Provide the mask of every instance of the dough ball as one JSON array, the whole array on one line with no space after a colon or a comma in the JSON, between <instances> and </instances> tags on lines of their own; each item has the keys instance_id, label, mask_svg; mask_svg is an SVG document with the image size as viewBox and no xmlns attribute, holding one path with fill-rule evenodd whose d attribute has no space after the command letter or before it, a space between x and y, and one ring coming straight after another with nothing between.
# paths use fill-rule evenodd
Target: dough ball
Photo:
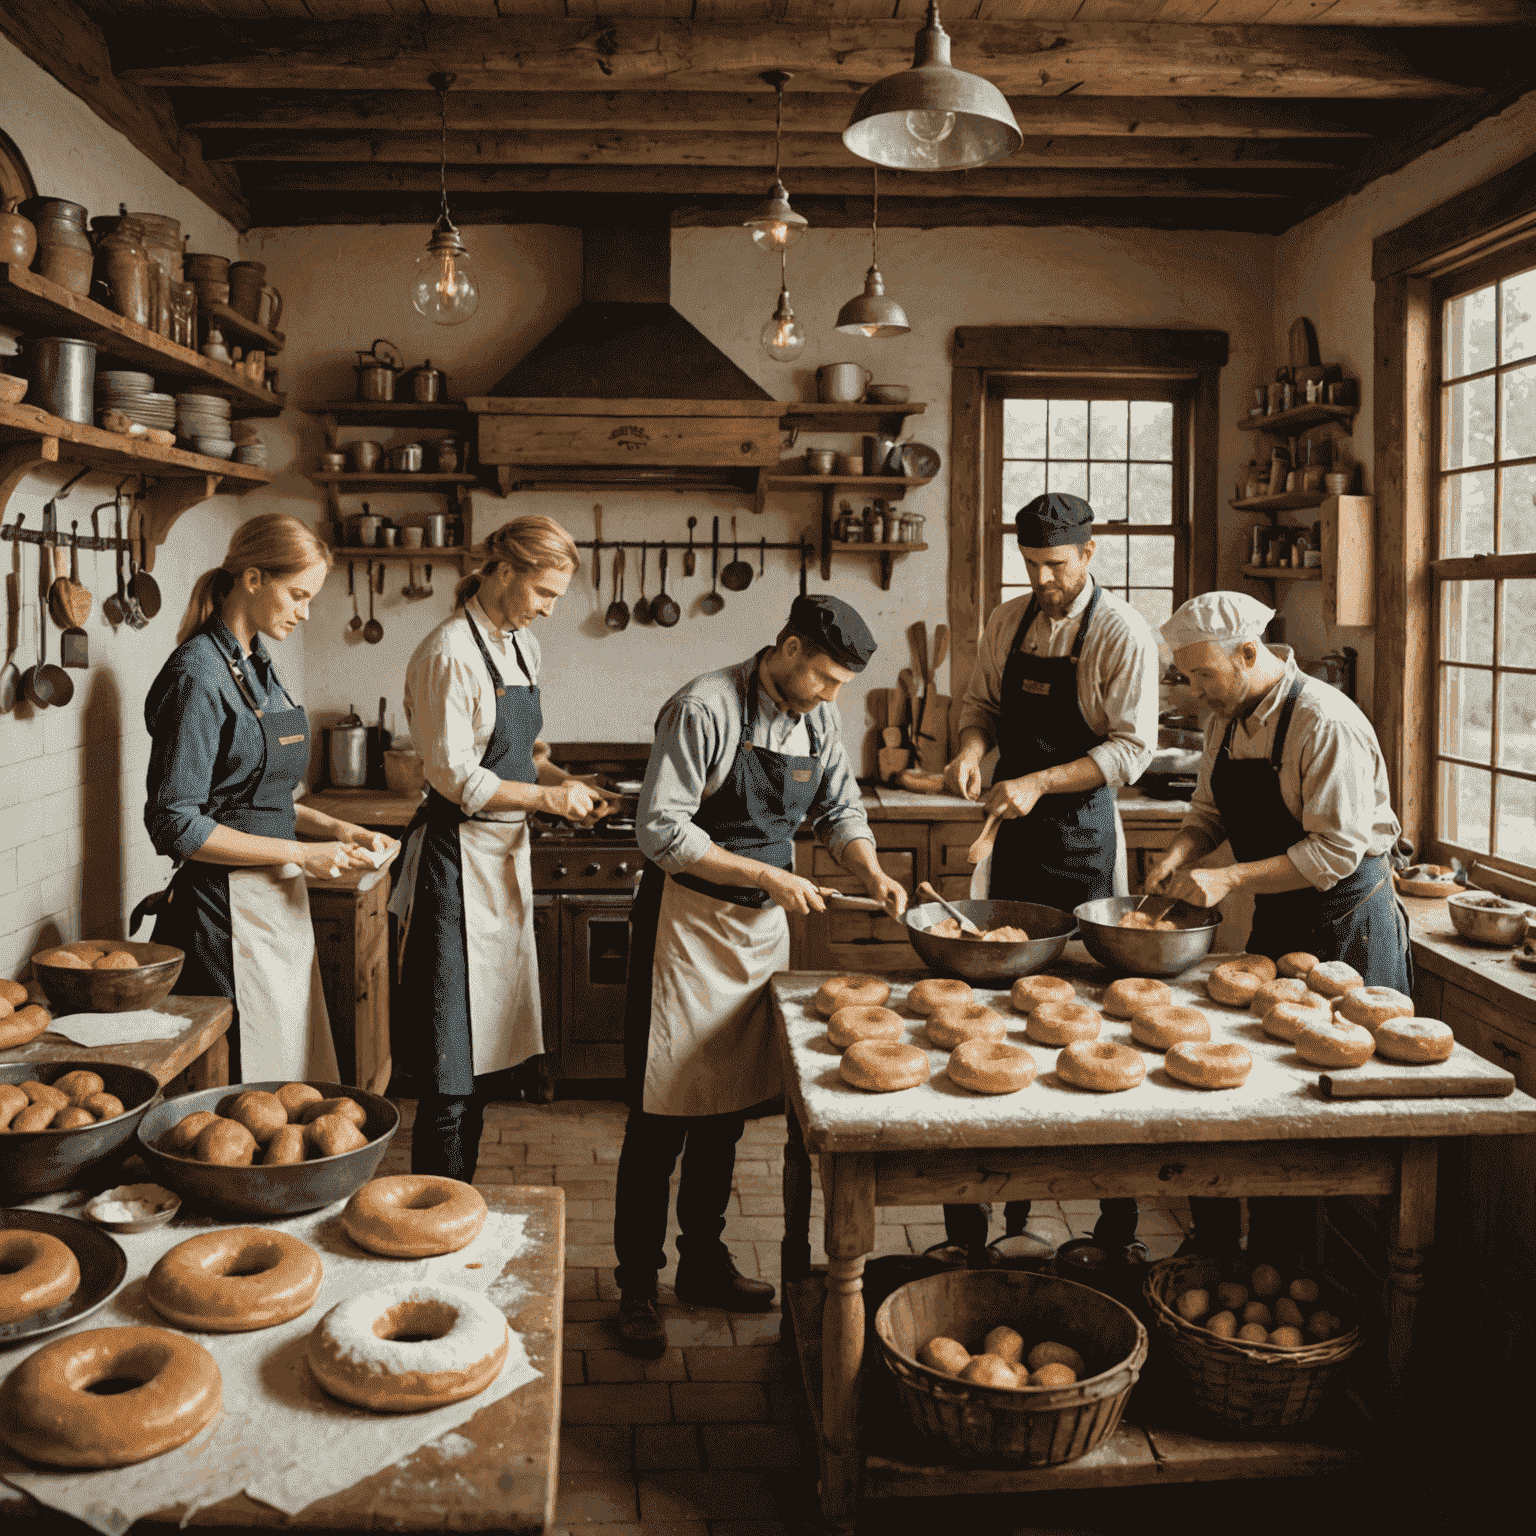
<instances>
[{"instance_id":1,"label":"dough ball","mask_svg":"<svg viewBox=\"0 0 1536 1536\"><path fill-rule=\"evenodd\" d=\"M971 1358L959 1373L961 1379L988 1387L1012 1389L1018 1387L1018 1380L1013 1367L1006 1361L994 1355L982 1354Z\"/></svg>"},{"instance_id":2,"label":"dough ball","mask_svg":"<svg viewBox=\"0 0 1536 1536\"><path fill-rule=\"evenodd\" d=\"M29 996L27 989L23 984L9 979L0 979L0 998L9 1003L15 1009L20 1009L27 1004Z\"/></svg>"},{"instance_id":3,"label":"dough ball","mask_svg":"<svg viewBox=\"0 0 1536 1536\"><path fill-rule=\"evenodd\" d=\"M1060 1363L1048 1363L1030 1373L1029 1386L1041 1388L1059 1388L1072 1385L1079 1379L1077 1373L1070 1366Z\"/></svg>"},{"instance_id":4,"label":"dough ball","mask_svg":"<svg viewBox=\"0 0 1536 1536\"><path fill-rule=\"evenodd\" d=\"M299 1123L303 1108L309 1104L320 1100L323 1096L319 1090L305 1083L293 1081L276 1090L276 1096L284 1106L290 1123Z\"/></svg>"},{"instance_id":5,"label":"dough ball","mask_svg":"<svg viewBox=\"0 0 1536 1536\"><path fill-rule=\"evenodd\" d=\"M125 1112L125 1107L121 1100L111 1093L102 1092L89 1096L81 1101L81 1107L88 1109L99 1122L115 1118Z\"/></svg>"},{"instance_id":6,"label":"dough ball","mask_svg":"<svg viewBox=\"0 0 1536 1536\"><path fill-rule=\"evenodd\" d=\"M1252 1271L1252 1290L1257 1297L1264 1298L1278 1295L1282 1288L1282 1278L1277 1269L1266 1263L1259 1266Z\"/></svg>"},{"instance_id":7,"label":"dough ball","mask_svg":"<svg viewBox=\"0 0 1536 1536\"><path fill-rule=\"evenodd\" d=\"M249 1090L238 1095L225 1113L231 1119L246 1127L252 1134L258 1144L264 1144L288 1124L287 1111L275 1094L261 1090Z\"/></svg>"},{"instance_id":8,"label":"dough ball","mask_svg":"<svg viewBox=\"0 0 1536 1536\"><path fill-rule=\"evenodd\" d=\"M28 1080L20 1085L22 1091L33 1105L48 1104L56 1110L69 1106L68 1096L53 1086L34 1080Z\"/></svg>"},{"instance_id":9,"label":"dough ball","mask_svg":"<svg viewBox=\"0 0 1536 1536\"><path fill-rule=\"evenodd\" d=\"M1323 1342L1338 1335L1342 1330L1341 1320L1329 1311L1319 1309L1308 1320L1304 1331L1306 1336L1317 1342Z\"/></svg>"},{"instance_id":10,"label":"dough ball","mask_svg":"<svg viewBox=\"0 0 1536 1536\"><path fill-rule=\"evenodd\" d=\"M1269 1330L1263 1325L1256 1323L1247 1323L1238 1329L1237 1338L1245 1342L1258 1343L1268 1343Z\"/></svg>"},{"instance_id":11,"label":"dough ball","mask_svg":"<svg viewBox=\"0 0 1536 1536\"><path fill-rule=\"evenodd\" d=\"M99 1074L86 1070L76 1070L65 1074L56 1080L52 1086L58 1091L64 1094L71 1103L79 1104L92 1095L104 1092L105 1082Z\"/></svg>"},{"instance_id":12,"label":"dough ball","mask_svg":"<svg viewBox=\"0 0 1536 1536\"><path fill-rule=\"evenodd\" d=\"M1003 1325L990 1330L983 1342L983 1353L995 1355L1011 1364L1017 1364L1023 1358L1024 1348L1024 1341L1021 1335L1011 1327Z\"/></svg>"},{"instance_id":13,"label":"dough ball","mask_svg":"<svg viewBox=\"0 0 1536 1536\"><path fill-rule=\"evenodd\" d=\"M1205 1324L1207 1331L1220 1338L1229 1339L1235 1337L1238 1327L1236 1316L1229 1310L1224 1310L1209 1317Z\"/></svg>"},{"instance_id":14,"label":"dough ball","mask_svg":"<svg viewBox=\"0 0 1536 1536\"><path fill-rule=\"evenodd\" d=\"M82 970L91 968L91 964L70 950L62 948L56 948L37 953L31 958L34 966L39 965Z\"/></svg>"},{"instance_id":15,"label":"dough ball","mask_svg":"<svg viewBox=\"0 0 1536 1536\"><path fill-rule=\"evenodd\" d=\"M305 1104L300 1114L300 1123L307 1125L323 1115L335 1115L360 1129L366 1124L367 1112L362 1104L350 1098L321 1099Z\"/></svg>"},{"instance_id":16,"label":"dough ball","mask_svg":"<svg viewBox=\"0 0 1536 1536\"><path fill-rule=\"evenodd\" d=\"M1054 1341L1042 1341L1029 1351L1026 1362L1033 1374L1046 1366L1055 1364L1068 1366L1074 1373L1074 1379L1085 1373L1086 1367L1082 1356L1070 1346Z\"/></svg>"},{"instance_id":17,"label":"dough ball","mask_svg":"<svg viewBox=\"0 0 1536 1536\"><path fill-rule=\"evenodd\" d=\"M216 1117L212 1123L205 1126L198 1134L192 1148L191 1155L199 1161L222 1166L249 1166L253 1161L257 1146L255 1138L247 1128L235 1121Z\"/></svg>"},{"instance_id":18,"label":"dough ball","mask_svg":"<svg viewBox=\"0 0 1536 1536\"><path fill-rule=\"evenodd\" d=\"M77 1128L82 1126L96 1124L95 1116L88 1110L76 1104L55 1112L50 1127L57 1130Z\"/></svg>"},{"instance_id":19,"label":"dough ball","mask_svg":"<svg viewBox=\"0 0 1536 1536\"><path fill-rule=\"evenodd\" d=\"M139 962L129 951L119 950L105 954L95 961L93 968L100 970L122 970L139 968Z\"/></svg>"},{"instance_id":20,"label":"dough ball","mask_svg":"<svg viewBox=\"0 0 1536 1536\"><path fill-rule=\"evenodd\" d=\"M12 1132L25 1133L45 1130L50 1128L56 1116L62 1112L61 1107L51 1102L33 1102L11 1120L9 1128Z\"/></svg>"},{"instance_id":21,"label":"dough ball","mask_svg":"<svg viewBox=\"0 0 1536 1536\"><path fill-rule=\"evenodd\" d=\"M320 1158L338 1155L367 1145L368 1138L349 1120L338 1114L324 1114L310 1121L304 1127L311 1147Z\"/></svg>"},{"instance_id":22,"label":"dough ball","mask_svg":"<svg viewBox=\"0 0 1536 1536\"><path fill-rule=\"evenodd\" d=\"M1258 1324L1263 1326L1267 1329L1273 1326L1274 1318L1270 1307L1261 1301L1251 1301L1242 1308L1242 1319L1245 1324Z\"/></svg>"},{"instance_id":23,"label":"dough ball","mask_svg":"<svg viewBox=\"0 0 1536 1536\"><path fill-rule=\"evenodd\" d=\"M958 1376L972 1358L969 1352L958 1341L946 1336L936 1336L920 1347L917 1358L920 1362L932 1369Z\"/></svg>"},{"instance_id":24,"label":"dough ball","mask_svg":"<svg viewBox=\"0 0 1536 1536\"><path fill-rule=\"evenodd\" d=\"M1282 1326L1273 1330L1269 1336L1268 1342L1276 1346L1289 1349L1302 1348L1305 1342L1302 1333L1295 1326Z\"/></svg>"},{"instance_id":25,"label":"dough ball","mask_svg":"<svg viewBox=\"0 0 1536 1536\"><path fill-rule=\"evenodd\" d=\"M1249 1299L1248 1288L1236 1282L1223 1282L1216 1287L1216 1301L1224 1308L1235 1312L1240 1311Z\"/></svg>"},{"instance_id":26,"label":"dough ball","mask_svg":"<svg viewBox=\"0 0 1536 1536\"><path fill-rule=\"evenodd\" d=\"M1210 1295L1206 1289L1196 1288L1184 1292L1176 1299L1175 1310L1185 1320L1194 1324L1210 1312Z\"/></svg>"},{"instance_id":27,"label":"dough ball","mask_svg":"<svg viewBox=\"0 0 1536 1536\"><path fill-rule=\"evenodd\" d=\"M100 945L86 941L75 941L63 947L91 965L106 952Z\"/></svg>"},{"instance_id":28,"label":"dough ball","mask_svg":"<svg viewBox=\"0 0 1536 1536\"><path fill-rule=\"evenodd\" d=\"M1291 1282L1288 1292L1290 1298L1304 1306L1316 1304L1320 1297L1320 1290L1316 1281L1306 1278L1297 1278Z\"/></svg>"},{"instance_id":29,"label":"dough ball","mask_svg":"<svg viewBox=\"0 0 1536 1536\"><path fill-rule=\"evenodd\" d=\"M188 1115L164 1132L159 1139L159 1149L167 1154L191 1157L195 1155L191 1149L199 1134L220 1117L210 1111L202 1110Z\"/></svg>"},{"instance_id":30,"label":"dough ball","mask_svg":"<svg viewBox=\"0 0 1536 1536\"><path fill-rule=\"evenodd\" d=\"M1276 1324L1284 1327L1301 1328L1305 1321L1304 1315L1295 1301L1288 1297L1277 1298L1274 1307L1274 1313Z\"/></svg>"},{"instance_id":31,"label":"dough ball","mask_svg":"<svg viewBox=\"0 0 1536 1536\"><path fill-rule=\"evenodd\" d=\"M278 1166L302 1163L306 1156L306 1131L304 1127L295 1125L285 1125L268 1139L263 1149L260 1161L265 1166Z\"/></svg>"}]
</instances>

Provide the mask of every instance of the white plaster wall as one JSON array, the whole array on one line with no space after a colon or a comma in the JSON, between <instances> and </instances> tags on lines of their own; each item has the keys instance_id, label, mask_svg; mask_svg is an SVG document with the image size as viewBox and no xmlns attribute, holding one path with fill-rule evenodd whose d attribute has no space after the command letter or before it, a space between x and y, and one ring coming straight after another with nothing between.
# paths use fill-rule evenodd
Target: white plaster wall
<instances>
[{"instance_id":1,"label":"white plaster wall","mask_svg":"<svg viewBox=\"0 0 1536 1536\"><path fill-rule=\"evenodd\" d=\"M1536 153L1536 95L1533 91L1500 114L1342 202L1328 208L1279 237L1276 248L1273 359L1286 357L1286 331L1297 316L1310 317L1316 326L1323 361L1341 361L1346 375L1361 380L1362 408L1353 426L1353 456L1363 466L1365 491L1374 490L1373 310L1372 243L1375 238ZM1314 657L1348 644L1360 650L1359 699L1369 713L1374 679L1374 631L1334 627L1325 621L1318 587L1295 585L1282 597L1289 641L1303 657ZM1273 375L1261 367L1249 382Z\"/></svg>"}]
</instances>

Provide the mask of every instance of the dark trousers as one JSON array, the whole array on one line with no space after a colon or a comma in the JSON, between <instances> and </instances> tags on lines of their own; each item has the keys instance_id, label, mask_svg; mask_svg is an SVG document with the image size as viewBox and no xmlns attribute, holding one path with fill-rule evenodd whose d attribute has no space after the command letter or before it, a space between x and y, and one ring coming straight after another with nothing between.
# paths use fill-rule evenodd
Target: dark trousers
<instances>
[{"instance_id":1,"label":"dark trousers","mask_svg":"<svg viewBox=\"0 0 1536 1536\"><path fill-rule=\"evenodd\" d=\"M616 1282L625 1298L656 1295L658 1274L666 1265L665 1245L671 1176L681 1154L682 1162L677 1201L679 1255L694 1263L722 1263L730 1257L722 1238L733 1181L735 1150L746 1121L741 1113L694 1117L654 1115L631 1107L617 1171L614 1243L617 1256Z\"/></svg>"},{"instance_id":2,"label":"dark trousers","mask_svg":"<svg viewBox=\"0 0 1536 1536\"><path fill-rule=\"evenodd\" d=\"M472 1095L422 1094L418 1100L411 1142L412 1174L448 1177L472 1183L477 1166L486 1095L478 1091Z\"/></svg>"},{"instance_id":3,"label":"dark trousers","mask_svg":"<svg viewBox=\"0 0 1536 1536\"><path fill-rule=\"evenodd\" d=\"M1311 1199L1280 1197L1248 1197L1249 1221L1248 1254L1284 1264L1294 1264L1306 1257L1315 1204ZM1235 1252L1240 1245L1241 1209L1236 1198L1190 1197L1196 1247L1214 1254Z\"/></svg>"},{"instance_id":4,"label":"dark trousers","mask_svg":"<svg viewBox=\"0 0 1536 1536\"><path fill-rule=\"evenodd\" d=\"M950 1243L970 1249L985 1247L991 1206L983 1204L944 1205L944 1222L947 1238ZM1119 1198L1101 1201L1099 1218L1094 1229L1095 1240L1109 1247L1122 1248L1134 1240L1138 1217L1137 1203L1133 1198ZM1031 1208L1031 1201L1009 1201L1004 1206L1005 1236L1015 1236L1025 1231Z\"/></svg>"}]
</instances>

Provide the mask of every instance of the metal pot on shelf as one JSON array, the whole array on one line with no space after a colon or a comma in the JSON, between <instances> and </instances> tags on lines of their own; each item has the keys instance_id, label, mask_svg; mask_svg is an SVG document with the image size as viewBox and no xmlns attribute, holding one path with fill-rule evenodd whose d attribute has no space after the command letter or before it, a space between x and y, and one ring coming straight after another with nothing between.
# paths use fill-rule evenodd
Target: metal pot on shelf
<instances>
[{"instance_id":1,"label":"metal pot on shelf","mask_svg":"<svg viewBox=\"0 0 1536 1536\"><path fill-rule=\"evenodd\" d=\"M416 473L421 471L423 463L423 452L421 444L413 442L395 446L389 452L390 467L397 473Z\"/></svg>"},{"instance_id":2,"label":"metal pot on shelf","mask_svg":"<svg viewBox=\"0 0 1536 1536\"><path fill-rule=\"evenodd\" d=\"M27 361L28 403L62 419L88 425L93 424L96 345L74 338L53 336L24 339L23 345Z\"/></svg>"},{"instance_id":3,"label":"metal pot on shelf","mask_svg":"<svg viewBox=\"0 0 1536 1536\"><path fill-rule=\"evenodd\" d=\"M357 396L359 400L374 402L392 402L395 397L396 376L403 370L403 361L397 348L387 340L377 339L367 351L357 351Z\"/></svg>"},{"instance_id":4,"label":"metal pot on shelf","mask_svg":"<svg viewBox=\"0 0 1536 1536\"><path fill-rule=\"evenodd\" d=\"M330 729L328 764L331 784L336 787L355 788L364 787L367 781L368 757L368 729L355 710L355 706L349 706L350 713Z\"/></svg>"},{"instance_id":5,"label":"metal pot on shelf","mask_svg":"<svg viewBox=\"0 0 1536 1536\"><path fill-rule=\"evenodd\" d=\"M420 403L436 403L442 400L446 386L447 373L433 367L429 357L419 367L409 370L405 375L405 380L409 382L411 398Z\"/></svg>"}]
</instances>

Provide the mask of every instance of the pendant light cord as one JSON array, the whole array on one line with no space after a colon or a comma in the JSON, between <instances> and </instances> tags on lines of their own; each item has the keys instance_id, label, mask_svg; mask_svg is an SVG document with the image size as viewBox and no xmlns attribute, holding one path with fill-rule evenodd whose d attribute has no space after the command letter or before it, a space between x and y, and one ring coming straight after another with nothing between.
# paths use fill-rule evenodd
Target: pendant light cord
<instances>
[{"instance_id":1,"label":"pendant light cord","mask_svg":"<svg viewBox=\"0 0 1536 1536\"><path fill-rule=\"evenodd\" d=\"M775 186L781 184L781 153L783 98L784 87L782 81L776 85L777 102L776 113L775 159Z\"/></svg>"},{"instance_id":2,"label":"pendant light cord","mask_svg":"<svg viewBox=\"0 0 1536 1536\"><path fill-rule=\"evenodd\" d=\"M449 220L446 192L446 144L447 122L446 115L447 85L439 87L441 119L440 158L440 197L441 205L440 216L445 220Z\"/></svg>"},{"instance_id":3,"label":"pendant light cord","mask_svg":"<svg viewBox=\"0 0 1536 1536\"><path fill-rule=\"evenodd\" d=\"M781 294L787 294L787 248L781 250Z\"/></svg>"},{"instance_id":4,"label":"pendant light cord","mask_svg":"<svg viewBox=\"0 0 1536 1536\"><path fill-rule=\"evenodd\" d=\"M873 180L872 237L872 266L878 268L878 200L879 196L878 175L878 166L872 168Z\"/></svg>"}]
</instances>

